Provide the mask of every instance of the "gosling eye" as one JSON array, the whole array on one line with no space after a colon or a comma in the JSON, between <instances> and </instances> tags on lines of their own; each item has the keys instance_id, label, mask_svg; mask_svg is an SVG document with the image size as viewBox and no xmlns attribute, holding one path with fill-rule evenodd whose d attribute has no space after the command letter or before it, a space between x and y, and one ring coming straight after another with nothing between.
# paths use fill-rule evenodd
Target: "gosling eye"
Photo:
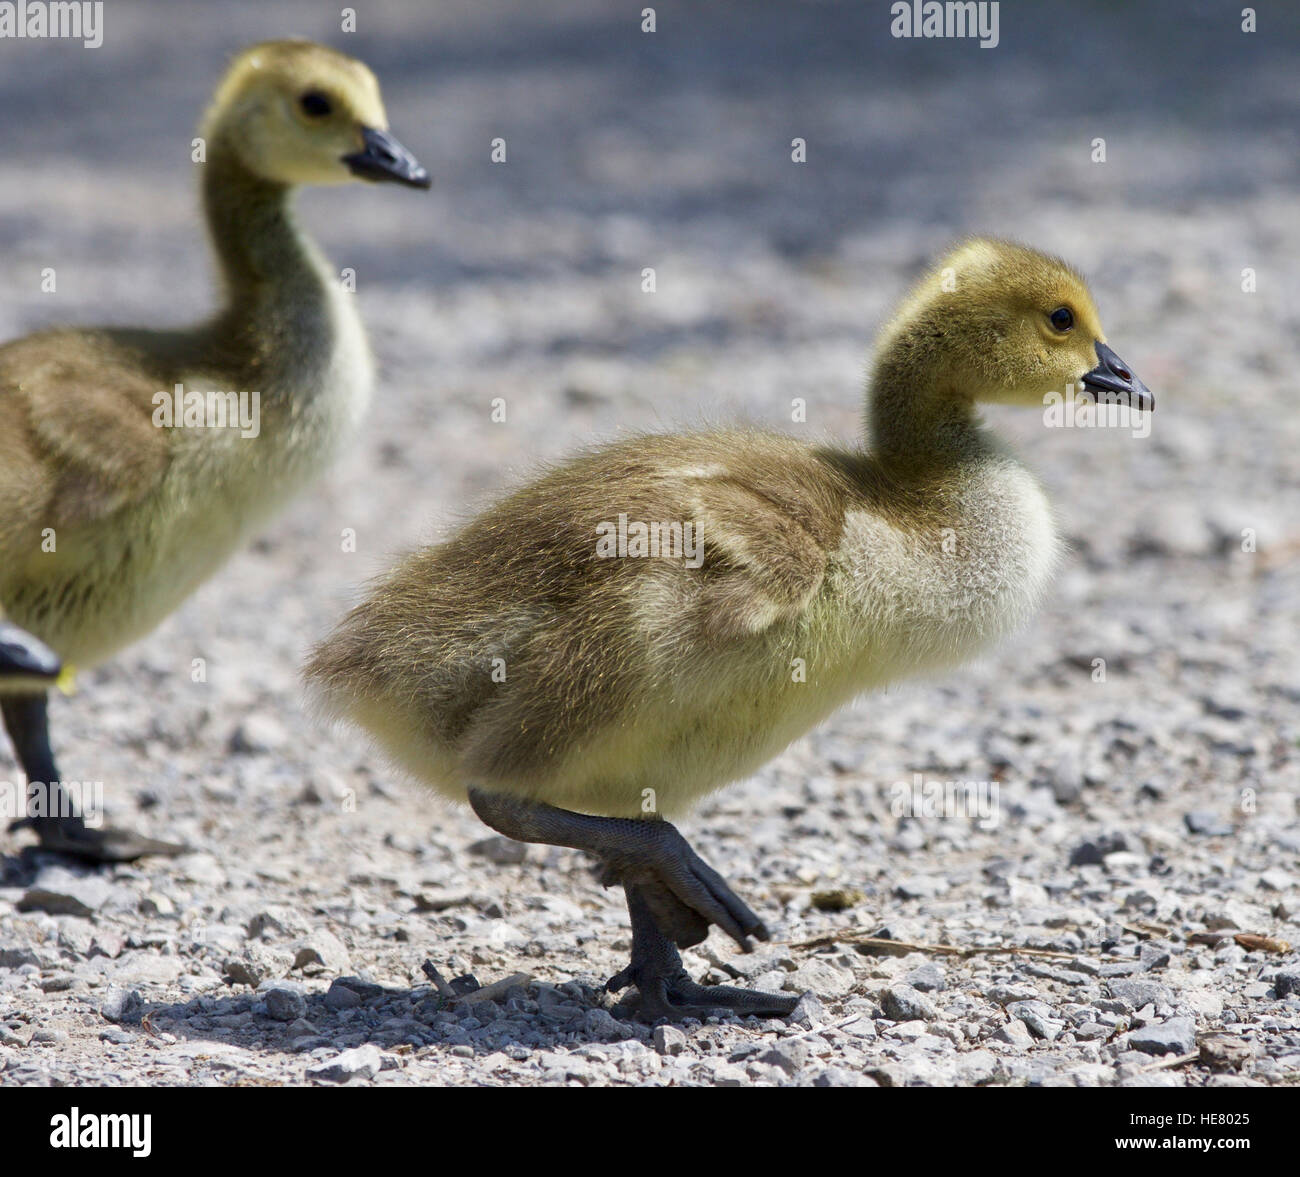
<instances>
[{"instance_id":1,"label":"gosling eye","mask_svg":"<svg viewBox=\"0 0 1300 1177\"><path fill-rule=\"evenodd\" d=\"M303 94L299 101L300 107L305 114L312 118L322 118L331 114L333 109L330 99L323 93L313 90Z\"/></svg>"},{"instance_id":2,"label":"gosling eye","mask_svg":"<svg viewBox=\"0 0 1300 1177\"><path fill-rule=\"evenodd\" d=\"M1074 326L1074 315L1068 307L1062 306L1051 312L1049 319L1054 329L1062 333L1068 332Z\"/></svg>"}]
</instances>

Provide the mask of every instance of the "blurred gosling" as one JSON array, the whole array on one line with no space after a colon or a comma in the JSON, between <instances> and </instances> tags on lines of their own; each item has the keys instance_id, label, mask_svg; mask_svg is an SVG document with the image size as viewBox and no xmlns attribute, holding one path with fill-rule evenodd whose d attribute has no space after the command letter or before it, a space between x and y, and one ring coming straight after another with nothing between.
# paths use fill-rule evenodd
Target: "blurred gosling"
<instances>
[{"instance_id":1,"label":"blurred gosling","mask_svg":"<svg viewBox=\"0 0 1300 1177\"><path fill-rule=\"evenodd\" d=\"M362 62L310 42L282 41L251 46L230 64L203 122L202 202L223 289L223 307L210 321L188 330L64 329L42 331L0 347L0 599L11 618L76 667L94 666L152 629L219 567L246 537L324 468L355 428L372 394L373 362L355 302L294 218L291 194L302 184L332 185L359 179L428 188L429 175L390 133L376 78ZM74 816L27 818L44 847L99 861L128 860L147 853L175 853L183 847L110 828L91 829ZM4 722L29 781L59 781L49 741L45 692L36 690L0 697Z\"/></svg>"}]
</instances>

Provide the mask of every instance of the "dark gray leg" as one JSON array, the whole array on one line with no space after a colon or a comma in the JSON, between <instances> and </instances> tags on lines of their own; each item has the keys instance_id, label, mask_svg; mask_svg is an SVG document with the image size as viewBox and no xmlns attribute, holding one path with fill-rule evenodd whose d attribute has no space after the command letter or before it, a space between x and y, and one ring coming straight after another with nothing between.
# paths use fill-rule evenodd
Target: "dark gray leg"
<instances>
[{"instance_id":1,"label":"dark gray leg","mask_svg":"<svg viewBox=\"0 0 1300 1177\"><path fill-rule=\"evenodd\" d=\"M607 991L616 992L635 984L640 994L639 1017L652 1023L661 1018L676 1020L688 1017L703 1018L723 1012L759 1016L786 1016L794 1010L798 999L791 995L775 994L729 986L700 986L687 975L675 946L659 927L645 888L634 883L625 886L633 936L632 957L630 965L607 982Z\"/></svg>"},{"instance_id":2,"label":"dark gray leg","mask_svg":"<svg viewBox=\"0 0 1300 1177\"><path fill-rule=\"evenodd\" d=\"M703 861L671 824L663 820L608 818L577 813L507 795L469 789L469 800L477 815L492 828L515 840L563 846L586 851L604 861L606 883L644 883L657 898L658 913L669 921L677 943L684 948L704 940L709 924L717 924L747 952L752 950L751 935L766 941L769 934L760 919L734 894L723 878Z\"/></svg>"},{"instance_id":3,"label":"dark gray leg","mask_svg":"<svg viewBox=\"0 0 1300 1177\"><path fill-rule=\"evenodd\" d=\"M46 816L22 818L12 823L11 829L32 827L39 836L42 848L71 855L94 862L130 861L148 855L172 855L184 852L184 846L145 837L128 830L89 827L75 809L60 783L60 776L50 747L46 694L0 695L0 712L20 763L28 781L48 785Z\"/></svg>"},{"instance_id":4,"label":"dark gray leg","mask_svg":"<svg viewBox=\"0 0 1300 1177\"><path fill-rule=\"evenodd\" d=\"M768 930L713 869L704 863L675 828L665 821L605 818L571 812L544 804L471 788L468 795L475 812L490 827L515 840L565 846L589 852L603 861L605 883L621 882L626 892L633 933L632 963L606 984L611 992L636 984L641 996L640 1016L652 1021L662 1018L704 1017L721 1012L774 1016L789 1015L798 1001L794 997L749 991L726 986L702 987L687 976L676 948L701 943L711 924L717 923L746 951L753 949L749 936L768 940Z\"/></svg>"}]
</instances>

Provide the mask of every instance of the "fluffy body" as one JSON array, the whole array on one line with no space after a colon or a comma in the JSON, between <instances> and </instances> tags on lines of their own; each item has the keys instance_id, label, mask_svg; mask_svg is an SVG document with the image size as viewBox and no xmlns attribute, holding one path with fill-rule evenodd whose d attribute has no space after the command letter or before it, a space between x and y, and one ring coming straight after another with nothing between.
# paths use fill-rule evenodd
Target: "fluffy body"
<instances>
[{"instance_id":1,"label":"fluffy body","mask_svg":"<svg viewBox=\"0 0 1300 1177\"><path fill-rule=\"evenodd\" d=\"M774 433L734 432L640 437L580 457L499 502L444 544L412 554L388 573L315 656L307 671L323 711L359 723L400 766L455 801L474 785L593 814L641 816L650 789L654 810L670 817L709 791L748 774L855 695L908 675L959 664L1020 623L1037 605L1058 556L1050 509L1034 478L978 431L959 473L945 466L907 484L867 453L808 446ZM678 558L597 558L597 527L619 511L641 521L690 521L698 527L705 559L697 570Z\"/></svg>"}]
</instances>

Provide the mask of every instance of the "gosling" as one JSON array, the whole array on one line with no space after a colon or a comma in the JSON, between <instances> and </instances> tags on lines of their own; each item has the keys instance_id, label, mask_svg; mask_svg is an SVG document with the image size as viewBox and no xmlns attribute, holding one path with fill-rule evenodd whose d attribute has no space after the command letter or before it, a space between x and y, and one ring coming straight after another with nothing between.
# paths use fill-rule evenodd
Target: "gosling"
<instances>
[{"instance_id":1,"label":"gosling","mask_svg":"<svg viewBox=\"0 0 1300 1177\"><path fill-rule=\"evenodd\" d=\"M631 963L607 983L612 993L635 984L647 1020L733 1012L777 1017L793 1011L794 997L693 982L676 949L699 943L715 923L745 950L769 933L756 915L665 819L721 785L745 776L857 694L909 675L959 664L1026 619L1043 595L1061 551L1051 509L1036 479L979 423L981 400L1033 405L1071 385L1138 410L1153 409L1153 396L1108 347L1084 279L1064 263L1022 246L980 238L961 245L915 288L882 333L866 403L866 449L811 446L771 432L738 431L642 436L584 454L499 501L446 542L404 558L313 652L304 674L322 713L360 725L395 763L452 799L465 800L488 826L510 838L582 849L602 861L604 882L623 885L632 927Z\"/></svg>"},{"instance_id":2,"label":"gosling","mask_svg":"<svg viewBox=\"0 0 1300 1177\"><path fill-rule=\"evenodd\" d=\"M42 331L0 347L0 599L12 620L45 642L69 665L92 667L153 628L221 565L247 535L321 470L357 424L372 394L373 360L353 301L292 215L291 196L298 184L336 184L359 178L429 188L429 175L390 132L375 76L359 61L310 42L282 41L254 45L233 59L203 121L202 205L224 290L224 306L210 321L188 330L107 329ZM34 690L0 696L3 720L28 780L50 785L53 811L73 816L25 818L45 847L95 861L120 861L184 848L123 830L89 829L61 794L48 733L46 693Z\"/></svg>"}]
</instances>

